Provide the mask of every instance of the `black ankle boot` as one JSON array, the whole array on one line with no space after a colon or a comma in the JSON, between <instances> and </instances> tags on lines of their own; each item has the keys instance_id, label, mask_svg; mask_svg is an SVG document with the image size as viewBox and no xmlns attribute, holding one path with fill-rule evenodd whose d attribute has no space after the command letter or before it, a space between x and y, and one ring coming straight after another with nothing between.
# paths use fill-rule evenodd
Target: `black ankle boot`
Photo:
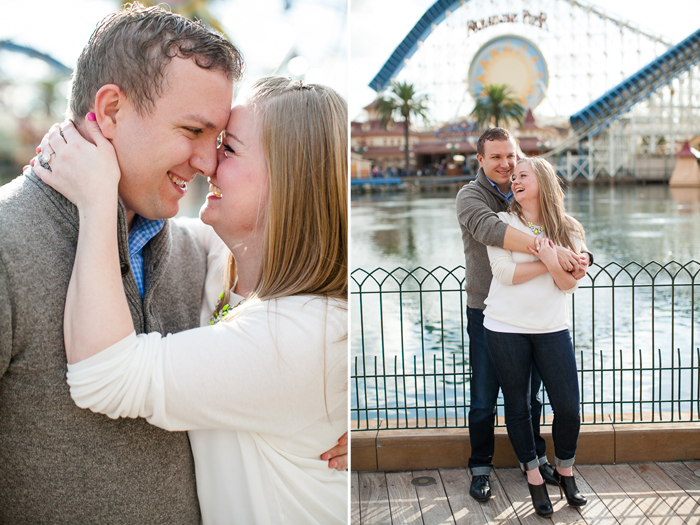
<instances>
[{"instance_id":1,"label":"black ankle boot","mask_svg":"<svg viewBox=\"0 0 700 525\"><path fill-rule=\"evenodd\" d=\"M535 512L540 516L545 517L551 516L553 513L553 509L548 494L545 483L538 485L533 485L528 482L528 486Z\"/></svg>"},{"instance_id":2,"label":"black ankle boot","mask_svg":"<svg viewBox=\"0 0 700 525\"><path fill-rule=\"evenodd\" d=\"M557 482L554 480L553 475L554 469L548 462L539 466L539 470L542 477L546 484L554 486L558 486ZM525 477L527 474L525 470L521 471Z\"/></svg>"},{"instance_id":3,"label":"black ankle boot","mask_svg":"<svg viewBox=\"0 0 700 525\"><path fill-rule=\"evenodd\" d=\"M582 495L578 489L573 475L571 476L562 476L556 469L553 474L554 479L560 487L560 495L562 494L566 496L568 505L574 507L582 507L586 505L587 499Z\"/></svg>"}]
</instances>

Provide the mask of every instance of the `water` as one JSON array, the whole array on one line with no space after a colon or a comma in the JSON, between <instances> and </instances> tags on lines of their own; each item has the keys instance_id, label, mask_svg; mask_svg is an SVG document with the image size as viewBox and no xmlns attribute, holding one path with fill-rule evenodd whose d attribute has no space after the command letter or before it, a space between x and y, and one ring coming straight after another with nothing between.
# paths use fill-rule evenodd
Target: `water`
<instances>
[{"instance_id":1,"label":"water","mask_svg":"<svg viewBox=\"0 0 700 525\"><path fill-rule=\"evenodd\" d=\"M646 262L687 261L700 258L700 189L681 189L672 191L665 185L644 186L608 187L575 187L568 190L566 196L567 211L581 222L586 232L588 249L594 254L596 263L604 265L610 262L625 264L631 261ZM450 269L465 263L460 230L455 211L455 192L437 192L432 194L354 195L351 204L351 268L373 269L379 267L387 269L443 266Z\"/></svg>"},{"instance_id":2,"label":"water","mask_svg":"<svg viewBox=\"0 0 700 525\"><path fill-rule=\"evenodd\" d=\"M685 269L680 266L700 257L700 190L671 191L665 186L571 188L566 195L567 208L585 227L589 249L603 270L594 267L574 297L576 324L573 334L583 389L584 414L610 412L616 402L618 413L691 410L689 402L670 404L668 400L690 400L698 383L696 350L700 338L698 293L700 265L691 262ZM354 196L352 202L351 244L352 292L361 285L363 292L380 290L388 293L363 295L361 316L357 296L351 298L351 348L358 372L392 376L353 383L353 407L395 406L407 398L409 406L448 406L447 410L434 409L372 412L385 419L447 416L465 417L463 406L468 403L468 358L463 351L466 344L463 294L460 290L464 263L461 235L454 208L455 192L445 193ZM424 385L414 375L426 375L428 380ZM358 389L367 400L354 398Z\"/></svg>"}]
</instances>

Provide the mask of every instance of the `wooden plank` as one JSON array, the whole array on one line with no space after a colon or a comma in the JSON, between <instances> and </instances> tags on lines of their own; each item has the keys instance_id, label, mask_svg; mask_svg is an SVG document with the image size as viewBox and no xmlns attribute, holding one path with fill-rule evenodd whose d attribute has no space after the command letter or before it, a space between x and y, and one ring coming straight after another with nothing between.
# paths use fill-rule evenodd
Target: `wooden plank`
<instances>
[{"instance_id":1,"label":"wooden plank","mask_svg":"<svg viewBox=\"0 0 700 525\"><path fill-rule=\"evenodd\" d=\"M387 480L387 485L391 510L391 518L394 524L410 524L423 525L418 497L415 488L411 483L413 476L411 472L387 472L386 476Z\"/></svg>"},{"instance_id":2,"label":"wooden plank","mask_svg":"<svg viewBox=\"0 0 700 525\"><path fill-rule=\"evenodd\" d=\"M483 512L488 524L515 524L519 523L517 515L512 506L501 484L497 475L494 470L490 477L490 482L492 490L492 497L488 502L480 504Z\"/></svg>"},{"instance_id":3,"label":"wooden plank","mask_svg":"<svg viewBox=\"0 0 700 525\"><path fill-rule=\"evenodd\" d=\"M684 464L685 462L667 462L662 463L657 463L661 469L673 479L676 484L680 487L691 497L697 502L700 503L700 477L695 476L693 470Z\"/></svg>"},{"instance_id":4,"label":"wooden plank","mask_svg":"<svg viewBox=\"0 0 700 525\"><path fill-rule=\"evenodd\" d=\"M652 523L644 516L644 514L635 504L632 500L607 472L601 465L582 465L577 467L578 472L584 477L590 487L595 491L599 498L605 505L616 520L621 524L648 525Z\"/></svg>"},{"instance_id":5,"label":"wooden plank","mask_svg":"<svg viewBox=\"0 0 700 525\"><path fill-rule=\"evenodd\" d=\"M700 460L692 460L688 461L682 461L681 463L687 467L694 474L694 476L696 471L700 470ZM696 477L700 478L696 474Z\"/></svg>"},{"instance_id":6,"label":"wooden plank","mask_svg":"<svg viewBox=\"0 0 700 525\"><path fill-rule=\"evenodd\" d=\"M630 465L637 473L656 493L673 511L687 523L691 525L696 525L700 524L700 509L695 500L679 487L656 463L650 462L638 463Z\"/></svg>"},{"instance_id":7,"label":"wooden plank","mask_svg":"<svg viewBox=\"0 0 700 525\"><path fill-rule=\"evenodd\" d=\"M542 525L542 523L551 522L551 518L544 518L545 521L535 513L527 486L527 482L520 469L514 468L500 468L496 470L496 474L521 524L526 525Z\"/></svg>"},{"instance_id":8,"label":"wooden plank","mask_svg":"<svg viewBox=\"0 0 700 525\"><path fill-rule=\"evenodd\" d=\"M359 479L358 472L350 472L351 484L351 525L360 525L361 520L360 515Z\"/></svg>"},{"instance_id":9,"label":"wooden plank","mask_svg":"<svg viewBox=\"0 0 700 525\"><path fill-rule=\"evenodd\" d=\"M633 501L635 505L639 508L650 521L656 525L681 525L685 522L673 512L673 511L666 503L637 473L629 464L618 464L616 465L605 465L604 468Z\"/></svg>"},{"instance_id":10,"label":"wooden plank","mask_svg":"<svg viewBox=\"0 0 700 525\"><path fill-rule=\"evenodd\" d=\"M436 483L430 485L420 486L416 486L416 491L420 504L424 525L456 525L439 472L436 470L413 471L413 479L427 476L435 479Z\"/></svg>"},{"instance_id":11,"label":"wooden plank","mask_svg":"<svg viewBox=\"0 0 700 525\"><path fill-rule=\"evenodd\" d=\"M468 469L462 468L458 469L440 469L439 473L443 483L453 515L456 525L486 525L486 519L481 508L481 504L475 500L469 495L469 491L471 482L471 476Z\"/></svg>"},{"instance_id":12,"label":"wooden plank","mask_svg":"<svg viewBox=\"0 0 700 525\"><path fill-rule=\"evenodd\" d=\"M391 525L391 516L387 488L387 481L384 472L359 472L359 488L360 510L361 522L365 525Z\"/></svg>"},{"instance_id":13,"label":"wooden plank","mask_svg":"<svg viewBox=\"0 0 700 525\"><path fill-rule=\"evenodd\" d=\"M587 498L587 503L585 507L578 509L587 524L592 525L617 525L618 523L608 509L578 470L577 466L574 471L577 486L582 494Z\"/></svg>"}]
</instances>

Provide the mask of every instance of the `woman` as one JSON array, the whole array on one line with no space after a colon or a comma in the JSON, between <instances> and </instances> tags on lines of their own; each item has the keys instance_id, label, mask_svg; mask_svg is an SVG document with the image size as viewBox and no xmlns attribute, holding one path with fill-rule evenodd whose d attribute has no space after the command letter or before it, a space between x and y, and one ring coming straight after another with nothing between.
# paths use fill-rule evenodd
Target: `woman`
<instances>
[{"instance_id":1,"label":"woman","mask_svg":"<svg viewBox=\"0 0 700 525\"><path fill-rule=\"evenodd\" d=\"M553 510L540 472L530 418L530 375L533 364L537 367L547 390L554 413L552 432L556 456L555 478L569 505L580 507L587 503L578 490L572 472L580 426L579 391L575 358L568 326L567 295L576 291L579 282L559 265L554 245L566 246L579 254L584 238L584 231L579 222L566 214L559 180L551 165L544 159L535 157L520 160L516 165L512 178L512 189L515 201L509 211L497 214L504 222L535 237L531 254L522 254L494 247L488 247L493 276L484 314L489 353L496 368L504 397L506 423L510 440L527 477L535 511L542 516L550 516Z\"/></svg>"},{"instance_id":2,"label":"woman","mask_svg":"<svg viewBox=\"0 0 700 525\"><path fill-rule=\"evenodd\" d=\"M49 135L52 171L34 168L43 179L74 202L80 213L80 231L75 263L66 301L64 328L71 394L78 406L116 417L145 417L150 423L169 430L188 430L194 457L203 523L345 523L347 514L347 475L328 468L319 457L347 428L347 127L347 104L332 89L276 78L259 80L248 103L233 108L219 151L219 164L200 216L230 250L225 292L217 307L218 324L163 337L157 333L136 335L122 286L116 237L118 166L111 144L102 136L90 113L86 121L97 148L85 142L71 124ZM203 244L215 251L218 240L204 228L196 228Z\"/></svg>"}]
</instances>

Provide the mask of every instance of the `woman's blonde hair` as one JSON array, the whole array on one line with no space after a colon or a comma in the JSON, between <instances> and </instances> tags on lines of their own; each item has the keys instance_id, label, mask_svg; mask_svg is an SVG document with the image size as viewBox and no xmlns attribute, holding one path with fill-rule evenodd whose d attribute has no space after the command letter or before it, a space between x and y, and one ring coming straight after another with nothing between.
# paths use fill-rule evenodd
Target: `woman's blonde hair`
<instances>
[{"instance_id":1,"label":"woman's blonde hair","mask_svg":"<svg viewBox=\"0 0 700 525\"><path fill-rule=\"evenodd\" d=\"M585 234L583 228L577 220L566 214L564 202L564 194L558 177L552 165L546 160L540 157L521 158L516 165L529 164L536 176L539 186L539 199L544 225L545 235L557 244L571 249L578 253L579 249L573 242L572 234L579 236L581 240L585 240ZM522 209L519 203L514 200L510 209L524 224L528 224L523 216Z\"/></svg>"},{"instance_id":2,"label":"woman's blonde hair","mask_svg":"<svg viewBox=\"0 0 700 525\"><path fill-rule=\"evenodd\" d=\"M257 283L249 298L269 299L295 295L310 294L347 300L348 277L347 273L348 255L347 154L348 135L346 102L331 88L278 77L267 77L256 82L248 103L261 117L261 138L268 171L269 200L266 208L261 268ZM229 302L229 289L234 286L236 274L235 261L230 255L225 291L216 312Z\"/></svg>"}]
</instances>

